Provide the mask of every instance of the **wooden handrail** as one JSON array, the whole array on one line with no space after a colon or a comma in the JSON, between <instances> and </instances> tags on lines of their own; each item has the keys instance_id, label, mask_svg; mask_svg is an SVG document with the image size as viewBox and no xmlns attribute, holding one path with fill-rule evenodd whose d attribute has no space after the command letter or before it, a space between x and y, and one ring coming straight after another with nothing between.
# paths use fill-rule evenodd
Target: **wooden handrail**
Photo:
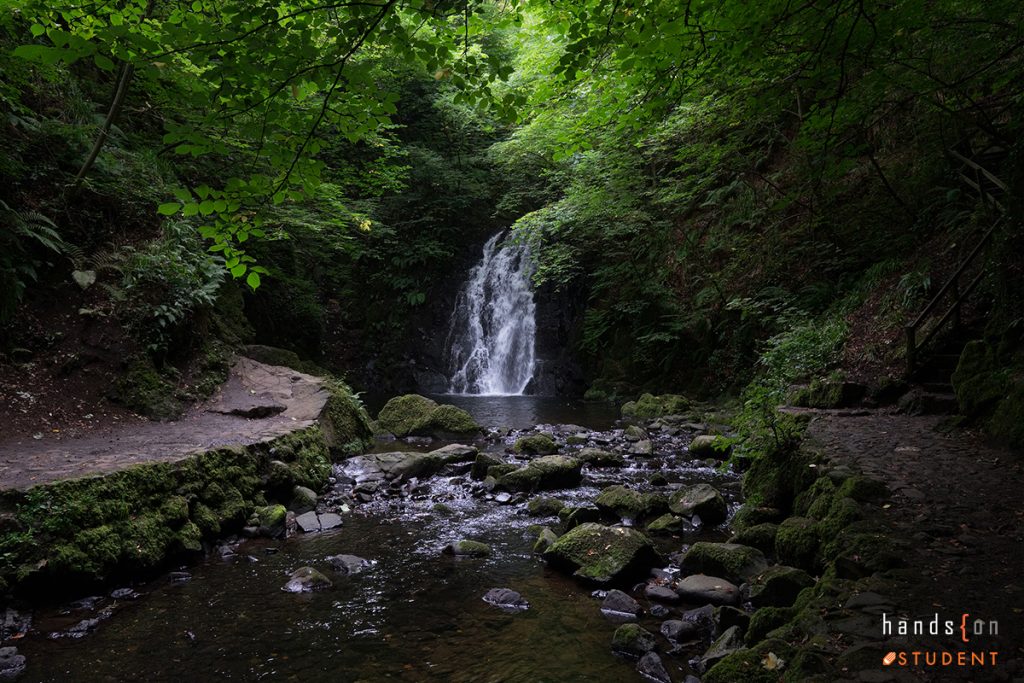
<instances>
[{"instance_id":1,"label":"wooden handrail","mask_svg":"<svg viewBox=\"0 0 1024 683\"><path fill-rule=\"evenodd\" d=\"M912 323L905 326L906 337L907 375L912 375L916 367L918 353L951 319L959 322L959 312L963 302L974 290L982 280L985 273L983 268L964 291L959 289L959 278L981 252L1004 219L999 218L983 235L966 258L961 262L953 274L915 319ZM951 149L948 154L974 171L974 180L961 171L960 179L967 185L978 192L983 202L999 209L1005 216L1006 208L994 195L985 188L983 178L1004 193L1009 194L1009 187L996 176L975 161ZM950 291L953 290L953 303L919 343L917 339L917 332Z\"/></svg>"}]
</instances>

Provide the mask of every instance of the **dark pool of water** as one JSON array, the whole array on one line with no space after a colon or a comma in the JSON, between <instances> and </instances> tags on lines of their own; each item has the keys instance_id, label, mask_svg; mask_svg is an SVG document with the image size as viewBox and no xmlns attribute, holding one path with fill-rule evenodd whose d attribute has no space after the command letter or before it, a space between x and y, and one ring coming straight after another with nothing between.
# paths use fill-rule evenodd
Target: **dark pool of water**
<instances>
[{"instance_id":1,"label":"dark pool of water","mask_svg":"<svg viewBox=\"0 0 1024 683\"><path fill-rule=\"evenodd\" d=\"M527 526L540 520L523 515L522 506L504 506L474 497L459 477L441 476L430 480L428 493L411 498L384 499L345 514L345 526L337 531L279 541L246 541L237 547L235 556L224 560L217 554L189 568L191 580L175 583L169 577L138 588L143 595L134 601L104 599L84 610L53 609L37 612L34 628L17 646L29 661L23 681L261 681L345 682L404 681L501 682L640 681L634 663L612 654L609 644L616 625L604 619L589 588L545 567L532 552ZM572 505L590 501L609 483L626 482L643 490L654 470L665 474L670 482L708 481L720 487L735 507L735 478L668 450L655 458L637 459L625 470L587 470L583 487L553 493ZM306 595L282 592L290 572L307 564L321 570L335 582L331 589ZM516 589L530 602L529 610L509 613L482 602L483 593L496 586ZM461 538L483 540L492 546L491 558L457 559L441 555L443 545ZM333 573L325 558L338 553L354 554L377 562L367 574L350 577ZM107 613L113 613L82 638L53 637L86 618ZM698 539L722 540L724 531L714 530L664 542L662 550L668 553ZM687 655L663 658L677 680L685 677ZM577 413L543 413L543 422L587 422ZM552 405L529 397L521 415L541 414L539 406ZM496 408L480 408L490 400L477 398L471 412L478 416ZM660 620L647 618L642 625L657 633ZM438 500L448 505L448 512L434 512Z\"/></svg>"},{"instance_id":2,"label":"dark pool of water","mask_svg":"<svg viewBox=\"0 0 1024 683\"><path fill-rule=\"evenodd\" d=\"M528 428L538 424L575 424L592 429L602 430L611 427L619 417L619 408L615 403L595 402L585 402L579 399L545 396L479 396L445 394L430 396L436 401L455 405L468 411L478 423L485 427L506 427L516 429ZM375 418L390 396L367 395L363 397L368 409Z\"/></svg>"}]
</instances>

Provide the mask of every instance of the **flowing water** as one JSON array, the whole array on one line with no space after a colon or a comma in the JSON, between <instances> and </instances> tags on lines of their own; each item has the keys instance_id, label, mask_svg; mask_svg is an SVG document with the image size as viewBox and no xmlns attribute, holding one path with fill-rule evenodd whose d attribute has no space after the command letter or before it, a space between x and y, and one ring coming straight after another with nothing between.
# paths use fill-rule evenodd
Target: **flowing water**
<instances>
[{"instance_id":1,"label":"flowing water","mask_svg":"<svg viewBox=\"0 0 1024 683\"><path fill-rule=\"evenodd\" d=\"M533 377L535 362L535 306L530 280L534 269L526 246L509 241L503 232L495 235L485 244L481 261L473 268L456 301L446 342L450 380L449 391L454 394L493 395L519 395L524 393Z\"/></svg>"},{"instance_id":2,"label":"flowing water","mask_svg":"<svg viewBox=\"0 0 1024 683\"><path fill-rule=\"evenodd\" d=\"M464 466L455 465L404 495L385 496L354 508L339 530L278 540L242 540L226 558L217 552L187 568L190 578L170 576L133 587L141 594L133 600L104 597L81 604L37 611L34 627L17 645L29 664L22 681L300 681L304 683L400 681L509 682L642 681L633 661L614 655L609 645L616 624L603 617L592 589L546 567L531 551L533 537L526 528L538 522L557 526L558 520L526 517L522 505L503 505L473 493ZM655 456L631 459L625 469L586 470L582 488L551 492L572 506L591 501L605 485L621 483L650 491L649 476L659 472L673 484L711 481L735 506L734 477L690 459L683 446L688 436L655 436ZM334 581L328 590L304 594L282 592L289 573L307 564L321 570ZM482 602L483 593L496 586L518 590L531 604L526 611L508 612ZM443 545L461 538L479 539L491 545L492 555L486 559L452 558L439 553ZM577 414L574 421L589 429L592 445L623 437L621 429L611 429L607 414ZM325 558L338 553L354 554L376 562L364 575L348 576L333 573ZM510 423L496 398L479 398L480 412L468 397L461 403L487 425L484 415L498 415L497 424ZM662 543L666 554L698 539L722 540L722 530L695 531ZM686 677L688 659L707 644L664 660L676 681ZM544 401L525 407L527 397L508 397L505 404L544 418ZM480 442L480 448L499 453L516 437ZM640 624L656 634L661 620L645 615ZM86 629L73 627L93 618Z\"/></svg>"}]
</instances>

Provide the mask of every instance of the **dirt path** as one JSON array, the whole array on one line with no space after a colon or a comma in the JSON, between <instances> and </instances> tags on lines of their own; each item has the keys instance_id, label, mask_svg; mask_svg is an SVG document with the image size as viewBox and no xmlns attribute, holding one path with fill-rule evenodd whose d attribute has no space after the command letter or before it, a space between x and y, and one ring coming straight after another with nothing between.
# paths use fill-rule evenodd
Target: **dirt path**
<instances>
[{"instance_id":1,"label":"dirt path","mask_svg":"<svg viewBox=\"0 0 1024 683\"><path fill-rule=\"evenodd\" d=\"M902 643L907 650L982 650L999 652L997 667L918 668L915 677L927 680L1024 680L1024 515L1024 458L1019 454L990 447L969 433L944 434L935 430L942 418L873 413L862 415L823 414L813 421L808 433L835 462L846 463L868 475L886 482L893 494L889 502L875 510L896 539L908 541L907 567L919 571L917 580L907 583L903 595L889 596L896 614L912 619L954 620L956 633L951 636L908 636ZM998 635L968 635L971 644L964 643L959 629L963 613L987 621L998 620ZM880 665L878 675L862 672L861 680L893 680ZM880 633L882 618L875 613Z\"/></svg>"},{"instance_id":2,"label":"dirt path","mask_svg":"<svg viewBox=\"0 0 1024 683\"><path fill-rule=\"evenodd\" d=\"M0 490L23 489L39 484L80 476L113 472L142 462L173 461L219 446L246 445L269 440L311 425L320 417L330 394L319 379L284 367L268 366L243 357L233 368L228 380L209 401L192 409L177 422L142 422L122 425L106 433L62 440L48 435L39 440L24 437L0 441Z\"/></svg>"}]
</instances>

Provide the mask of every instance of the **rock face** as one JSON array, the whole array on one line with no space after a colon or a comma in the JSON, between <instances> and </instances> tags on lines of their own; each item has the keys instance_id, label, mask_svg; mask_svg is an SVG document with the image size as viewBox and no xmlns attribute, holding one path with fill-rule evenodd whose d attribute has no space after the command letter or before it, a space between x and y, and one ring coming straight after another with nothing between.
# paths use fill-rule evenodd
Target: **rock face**
<instances>
[{"instance_id":1,"label":"rock face","mask_svg":"<svg viewBox=\"0 0 1024 683\"><path fill-rule=\"evenodd\" d=\"M750 579L763 572L768 566L764 555L757 549L737 544L725 543L698 542L692 545L683 558L682 567L685 571L723 577L730 581L741 583Z\"/></svg>"},{"instance_id":2,"label":"rock face","mask_svg":"<svg viewBox=\"0 0 1024 683\"><path fill-rule=\"evenodd\" d=\"M582 464L576 459L563 456L553 455L538 458L529 462L527 466L501 476L498 480L498 486L507 490L528 492L529 491L558 489L578 486L582 478L581 470Z\"/></svg>"},{"instance_id":3,"label":"rock face","mask_svg":"<svg viewBox=\"0 0 1024 683\"><path fill-rule=\"evenodd\" d=\"M635 523L659 515L667 510L668 503L664 496L659 494L641 493L617 484L604 489L595 500L595 505L603 512L611 514L630 523Z\"/></svg>"},{"instance_id":4,"label":"rock face","mask_svg":"<svg viewBox=\"0 0 1024 683\"><path fill-rule=\"evenodd\" d=\"M316 512L308 512L296 517L295 521L297 526L302 532L307 533L325 531L342 526L343 522L342 518L338 515L334 513L326 513L318 515Z\"/></svg>"},{"instance_id":5,"label":"rock face","mask_svg":"<svg viewBox=\"0 0 1024 683\"><path fill-rule=\"evenodd\" d=\"M702 574L695 574L687 577L677 584L676 591L681 600L695 604L730 605L738 604L740 597L740 592L737 586L727 580L717 577L709 576Z\"/></svg>"},{"instance_id":6,"label":"rock face","mask_svg":"<svg viewBox=\"0 0 1024 683\"><path fill-rule=\"evenodd\" d=\"M728 508L724 499L715 488L705 483L701 483L693 486L686 487L674 493L669 500L669 508L673 513L689 517L697 514L705 525L712 526L724 522L728 515Z\"/></svg>"},{"instance_id":7,"label":"rock face","mask_svg":"<svg viewBox=\"0 0 1024 683\"><path fill-rule=\"evenodd\" d=\"M597 584L606 584L646 570L658 563L660 559L651 541L641 533L632 529L619 527L608 527L593 523L584 523L567 532L548 548L543 554L544 559L554 566L573 571L575 577Z\"/></svg>"},{"instance_id":8,"label":"rock face","mask_svg":"<svg viewBox=\"0 0 1024 683\"><path fill-rule=\"evenodd\" d=\"M296 593L318 591L329 587L333 584L325 575L313 568L306 566L295 571L290 575L289 580L282 589L286 592L291 592Z\"/></svg>"},{"instance_id":9,"label":"rock face","mask_svg":"<svg viewBox=\"0 0 1024 683\"><path fill-rule=\"evenodd\" d=\"M529 608L529 603L518 592L505 588L495 588L489 590L483 597L484 601L490 604L507 609L514 609L519 610Z\"/></svg>"},{"instance_id":10,"label":"rock face","mask_svg":"<svg viewBox=\"0 0 1024 683\"><path fill-rule=\"evenodd\" d=\"M378 424L385 430L399 437L414 435L431 436L450 434L475 434L481 429L466 411L450 405L439 405L429 398L415 394L408 394L393 398L387 402L378 415Z\"/></svg>"}]
</instances>

